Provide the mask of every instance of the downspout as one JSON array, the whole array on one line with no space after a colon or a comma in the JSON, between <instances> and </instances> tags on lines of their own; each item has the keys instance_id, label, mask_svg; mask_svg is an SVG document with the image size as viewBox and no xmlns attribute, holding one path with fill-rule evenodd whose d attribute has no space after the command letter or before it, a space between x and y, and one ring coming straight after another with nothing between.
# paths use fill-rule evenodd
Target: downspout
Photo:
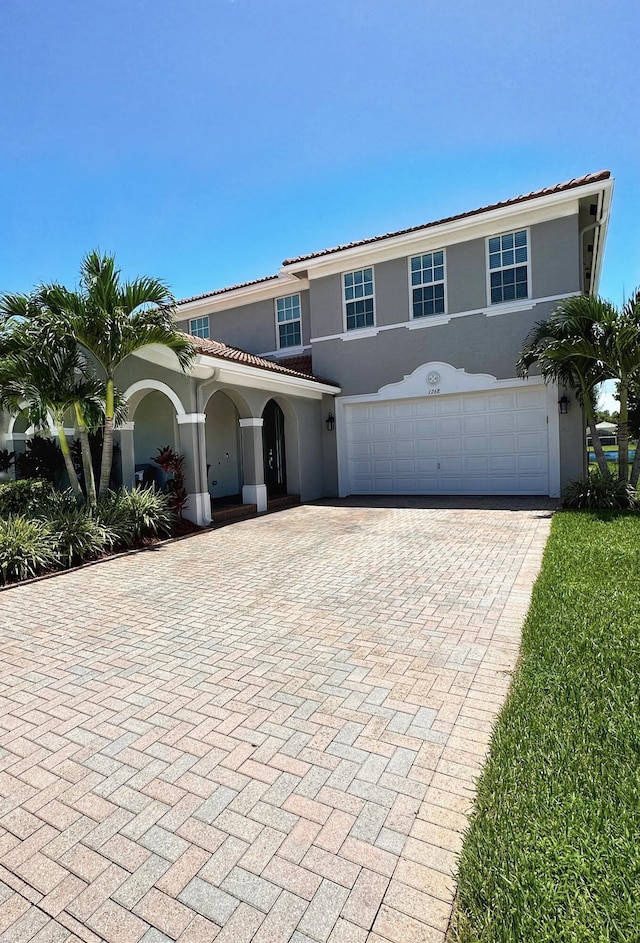
<instances>
[{"instance_id":1,"label":"downspout","mask_svg":"<svg viewBox=\"0 0 640 943\"><path fill-rule=\"evenodd\" d=\"M601 230L602 226L608 221L609 211L607 210L601 215L600 219L595 220L584 227L579 232L580 260L580 267L581 277L583 274L584 263L583 242L583 238L585 234L591 230ZM595 245L594 248L594 253L592 261L591 274L591 285L593 285L595 278L596 260ZM590 294L594 294L590 285Z\"/></svg>"}]
</instances>

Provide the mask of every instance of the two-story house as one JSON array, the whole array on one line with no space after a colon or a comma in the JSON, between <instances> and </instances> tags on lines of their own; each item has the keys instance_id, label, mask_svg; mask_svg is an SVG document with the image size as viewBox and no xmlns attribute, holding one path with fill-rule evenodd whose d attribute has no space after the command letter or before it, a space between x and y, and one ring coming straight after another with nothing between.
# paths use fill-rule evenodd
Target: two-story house
<instances>
[{"instance_id":1,"label":"two-story house","mask_svg":"<svg viewBox=\"0 0 640 943\"><path fill-rule=\"evenodd\" d=\"M298 493L303 500L347 494L558 495L567 481L584 473L584 423L581 407L570 394L566 413L564 391L533 376L525 382L516 377L516 364L524 339L536 322L547 317L558 300L580 292L595 293L599 283L613 182L607 170L445 219L286 260L276 275L180 301L177 325L196 338L200 354L189 376L182 375L167 352L150 349L124 364L117 381L129 400L129 421L120 430L123 480L133 481L136 465L147 462L160 445L172 444L186 454L191 517L201 524L210 520L210 499L237 494L264 510L268 495Z\"/></svg>"}]
</instances>

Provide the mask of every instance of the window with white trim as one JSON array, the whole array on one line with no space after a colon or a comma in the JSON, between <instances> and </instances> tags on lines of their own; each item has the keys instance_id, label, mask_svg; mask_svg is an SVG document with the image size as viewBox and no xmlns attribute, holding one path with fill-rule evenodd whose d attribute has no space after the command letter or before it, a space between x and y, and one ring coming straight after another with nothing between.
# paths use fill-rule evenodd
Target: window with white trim
<instances>
[{"instance_id":1,"label":"window with white trim","mask_svg":"<svg viewBox=\"0 0 640 943\"><path fill-rule=\"evenodd\" d=\"M301 303L299 294L296 294L275 299L278 340L279 349L302 346L301 324Z\"/></svg>"},{"instance_id":2,"label":"window with white trim","mask_svg":"<svg viewBox=\"0 0 640 943\"><path fill-rule=\"evenodd\" d=\"M346 322L347 331L374 325L374 298L373 267L343 274L343 286Z\"/></svg>"},{"instance_id":3,"label":"window with white trim","mask_svg":"<svg viewBox=\"0 0 640 943\"><path fill-rule=\"evenodd\" d=\"M196 337L204 339L209 339L210 335L209 330L209 316L205 316L189 320L189 333Z\"/></svg>"},{"instance_id":4,"label":"window with white trim","mask_svg":"<svg viewBox=\"0 0 640 943\"><path fill-rule=\"evenodd\" d=\"M490 302L493 304L529 298L528 280L528 245L527 230L521 230L488 238L490 293Z\"/></svg>"},{"instance_id":5,"label":"window with white trim","mask_svg":"<svg viewBox=\"0 0 640 943\"><path fill-rule=\"evenodd\" d=\"M417 318L445 313L445 282L444 249L410 258L410 267L412 317Z\"/></svg>"}]
</instances>

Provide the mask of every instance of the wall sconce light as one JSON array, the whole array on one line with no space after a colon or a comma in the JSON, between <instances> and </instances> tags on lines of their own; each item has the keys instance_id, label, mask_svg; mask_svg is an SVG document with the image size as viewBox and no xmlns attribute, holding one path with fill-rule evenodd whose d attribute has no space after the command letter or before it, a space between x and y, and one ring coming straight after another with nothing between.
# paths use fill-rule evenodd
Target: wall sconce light
<instances>
[{"instance_id":1,"label":"wall sconce light","mask_svg":"<svg viewBox=\"0 0 640 943\"><path fill-rule=\"evenodd\" d=\"M569 400L565 392L558 401L559 411L560 414L567 414L568 412Z\"/></svg>"},{"instance_id":2,"label":"wall sconce light","mask_svg":"<svg viewBox=\"0 0 640 943\"><path fill-rule=\"evenodd\" d=\"M332 412L330 411L326 419L326 427L329 432L333 431L335 423L335 418Z\"/></svg>"}]
</instances>

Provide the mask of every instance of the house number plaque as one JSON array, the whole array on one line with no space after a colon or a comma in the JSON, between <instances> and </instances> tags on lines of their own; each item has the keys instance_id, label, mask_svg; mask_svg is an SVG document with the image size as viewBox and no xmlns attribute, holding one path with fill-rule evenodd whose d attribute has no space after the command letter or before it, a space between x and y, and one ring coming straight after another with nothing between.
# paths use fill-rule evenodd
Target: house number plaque
<instances>
[{"instance_id":1,"label":"house number plaque","mask_svg":"<svg viewBox=\"0 0 640 943\"><path fill-rule=\"evenodd\" d=\"M440 383L441 377L439 373L435 371L428 373L427 380L428 383L431 388L427 391L428 395L431 395L440 393L440 389L436 386Z\"/></svg>"}]
</instances>

